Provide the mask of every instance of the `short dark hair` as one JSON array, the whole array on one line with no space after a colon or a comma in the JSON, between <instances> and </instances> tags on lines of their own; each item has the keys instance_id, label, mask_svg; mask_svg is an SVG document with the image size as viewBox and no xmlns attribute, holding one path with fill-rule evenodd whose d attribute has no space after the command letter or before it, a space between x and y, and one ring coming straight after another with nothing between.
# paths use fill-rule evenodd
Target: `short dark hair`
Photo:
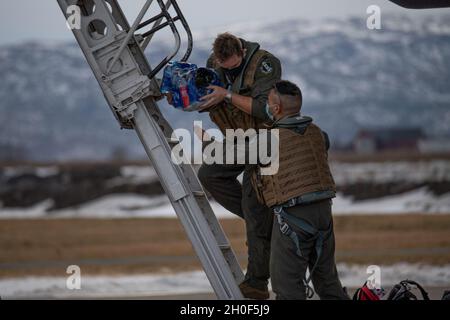
<instances>
[{"instance_id":1,"label":"short dark hair","mask_svg":"<svg viewBox=\"0 0 450 320\"><path fill-rule=\"evenodd\" d=\"M213 44L213 51L215 58L220 61L224 61L226 60L234 55L243 56L243 50L241 40L237 37L227 32L218 35L215 40Z\"/></svg>"},{"instance_id":2,"label":"short dark hair","mask_svg":"<svg viewBox=\"0 0 450 320\"><path fill-rule=\"evenodd\" d=\"M299 104L299 109L301 108L303 99L302 97L302 93L299 87L295 84L289 81L285 80L281 80L274 83L273 88L279 95L280 99L284 100L283 102L291 104L295 103L296 104L300 103Z\"/></svg>"},{"instance_id":3,"label":"short dark hair","mask_svg":"<svg viewBox=\"0 0 450 320\"><path fill-rule=\"evenodd\" d=\"M273 87L279 94L283 95L300 96L301 98L302 94L300 88L295 84L289 81L285 80L281 80L276 82L273 86Z\"/></svg>"}]
</instances>

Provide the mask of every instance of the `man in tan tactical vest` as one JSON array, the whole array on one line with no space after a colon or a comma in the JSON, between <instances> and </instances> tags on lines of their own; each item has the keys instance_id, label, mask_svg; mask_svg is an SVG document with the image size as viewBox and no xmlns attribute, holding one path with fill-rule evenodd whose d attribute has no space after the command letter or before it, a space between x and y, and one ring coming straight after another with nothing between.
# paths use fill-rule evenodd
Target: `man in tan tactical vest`
<instances>
[{"instance_id":1,"label":"man in tan tactical vest","mask_svg":"<svg viewBox=\"0 0 450 320\"><path fill-rule=\"evenodd\" d=\"M288 81L278 81L270 92L266 109L268 116L274 120L270 130L278 130L279 147L278 154L279 165L277 173L270 175L261 175L261 165L252 173L252 182L259 200L271 208L275 216L273 224L270 270L272 287L278 299L306 299L314 294L309 284L311 278L315 289L321 299L349 299L339 280L334 259L335 244L331 211L331 200L335 195L335 184L328 164L327 153L329 145L328 136L308 117L300 116L302 97L300 89L294 84ZM310 276L306 278L306 269L309 268Z\"/></svg>"},{"instance_id":2,"label":"man in tan tactical vest","mask_svg":"<svg viewBox=\"0 0 450 320\"><path fill-rule=\"evenodd\" d=\"M274 56L265 50L261 50L259 44L240 39L228 33L218 35L213 45L213 53L208 60L207 66L215 69L218 73L225 88L212 86L213 92L204 98L203 110L208 111L211 119L225 135L225 129L256 129L262 127L263 123L269 120L265 112L268 94L273 84L281 78L281 68L280 61ZM244 282L240 286L243 295L248 298L259 299L267 299L269 295L268 288L271 228L273 216L269 208L258 202L250 181L250 171L246 165L228 164L217 164L209 165L203 164L200 169L198 175L203 185L222 206L245 220L246 224L248 252L248 263L246 276ZM237 178L243 172L242 187Z\"/></svg>"}]
</instances>

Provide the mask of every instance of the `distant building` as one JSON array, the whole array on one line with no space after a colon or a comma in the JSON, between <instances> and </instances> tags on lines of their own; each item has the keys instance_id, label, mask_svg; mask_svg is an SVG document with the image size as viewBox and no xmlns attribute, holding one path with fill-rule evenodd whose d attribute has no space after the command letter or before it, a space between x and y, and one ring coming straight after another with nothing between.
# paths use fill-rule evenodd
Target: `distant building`
<instances>
[{"instance_id":1,"label":"distant building","mask_svg":"<svg viewBox=\"0 0 450 320\"><path fill-rule=\"evenodd\" d=\"M378 129L361 129L354 138L353 144L353 148L355 152L363 154L369 154L381 151L419 151L419 142L425 138L423 131L419 128L383 128Z\"/></svg>"},{"instance_id":2,"label":"distant building","mask_svg":"<svg viewBox=\"0 0 450 320\"><path fill-rule=\"evenodd\" d=\"M420 141L418 147L420 152L423 153L446 153L450 152L450 137L442 137L440 138L434 138Z\"/></svg>"}]
</instances>

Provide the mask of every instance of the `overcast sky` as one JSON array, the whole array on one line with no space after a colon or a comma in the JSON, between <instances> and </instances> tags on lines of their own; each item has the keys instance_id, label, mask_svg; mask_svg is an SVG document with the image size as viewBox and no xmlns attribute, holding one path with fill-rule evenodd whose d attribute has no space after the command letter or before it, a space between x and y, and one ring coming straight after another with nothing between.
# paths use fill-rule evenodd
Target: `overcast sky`
<instances>
[{"instance_id":1,"label":"overcast sky","mask_svg":"<svg viewBox=\"0 0 450 320\"><path fill-rule=\"evenodd\" d=\"M266 19L271 20L278 20L289 17L307 18L317 22L326 17L340 17L350 15L365 17L367 7L372 4L380 6L382 13L401 12L413 16L436 13L440 10L450 11L449 9L436 9L416 11L402 8L395 5L386 0L248 0L179 0L178 2L190 24L193 31L209 27L220 26L238 22ZM56 0L0 0L0 45L27 40L68 40L73 39L73 35L65 27L65 22ZM125 12L134 16L146 0L119 0Z\"/></svg>"}]
</instances>

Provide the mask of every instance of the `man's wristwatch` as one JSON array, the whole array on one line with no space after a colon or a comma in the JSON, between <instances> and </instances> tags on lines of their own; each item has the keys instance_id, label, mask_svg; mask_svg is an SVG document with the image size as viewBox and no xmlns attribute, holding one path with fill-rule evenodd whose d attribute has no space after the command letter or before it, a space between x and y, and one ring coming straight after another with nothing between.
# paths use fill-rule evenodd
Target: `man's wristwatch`
<instances>
[{"instance_id":1,"label":"man's wristwatch","mask_svg":"<svg viewBox=\"0 0 450 320\"><path fill-rule=\"evenodd\" d=\"M229 90L226 95L224 99L226 101L224 102L231 103L232 101L232 92Z\"/></svg>"}]
</instances>

